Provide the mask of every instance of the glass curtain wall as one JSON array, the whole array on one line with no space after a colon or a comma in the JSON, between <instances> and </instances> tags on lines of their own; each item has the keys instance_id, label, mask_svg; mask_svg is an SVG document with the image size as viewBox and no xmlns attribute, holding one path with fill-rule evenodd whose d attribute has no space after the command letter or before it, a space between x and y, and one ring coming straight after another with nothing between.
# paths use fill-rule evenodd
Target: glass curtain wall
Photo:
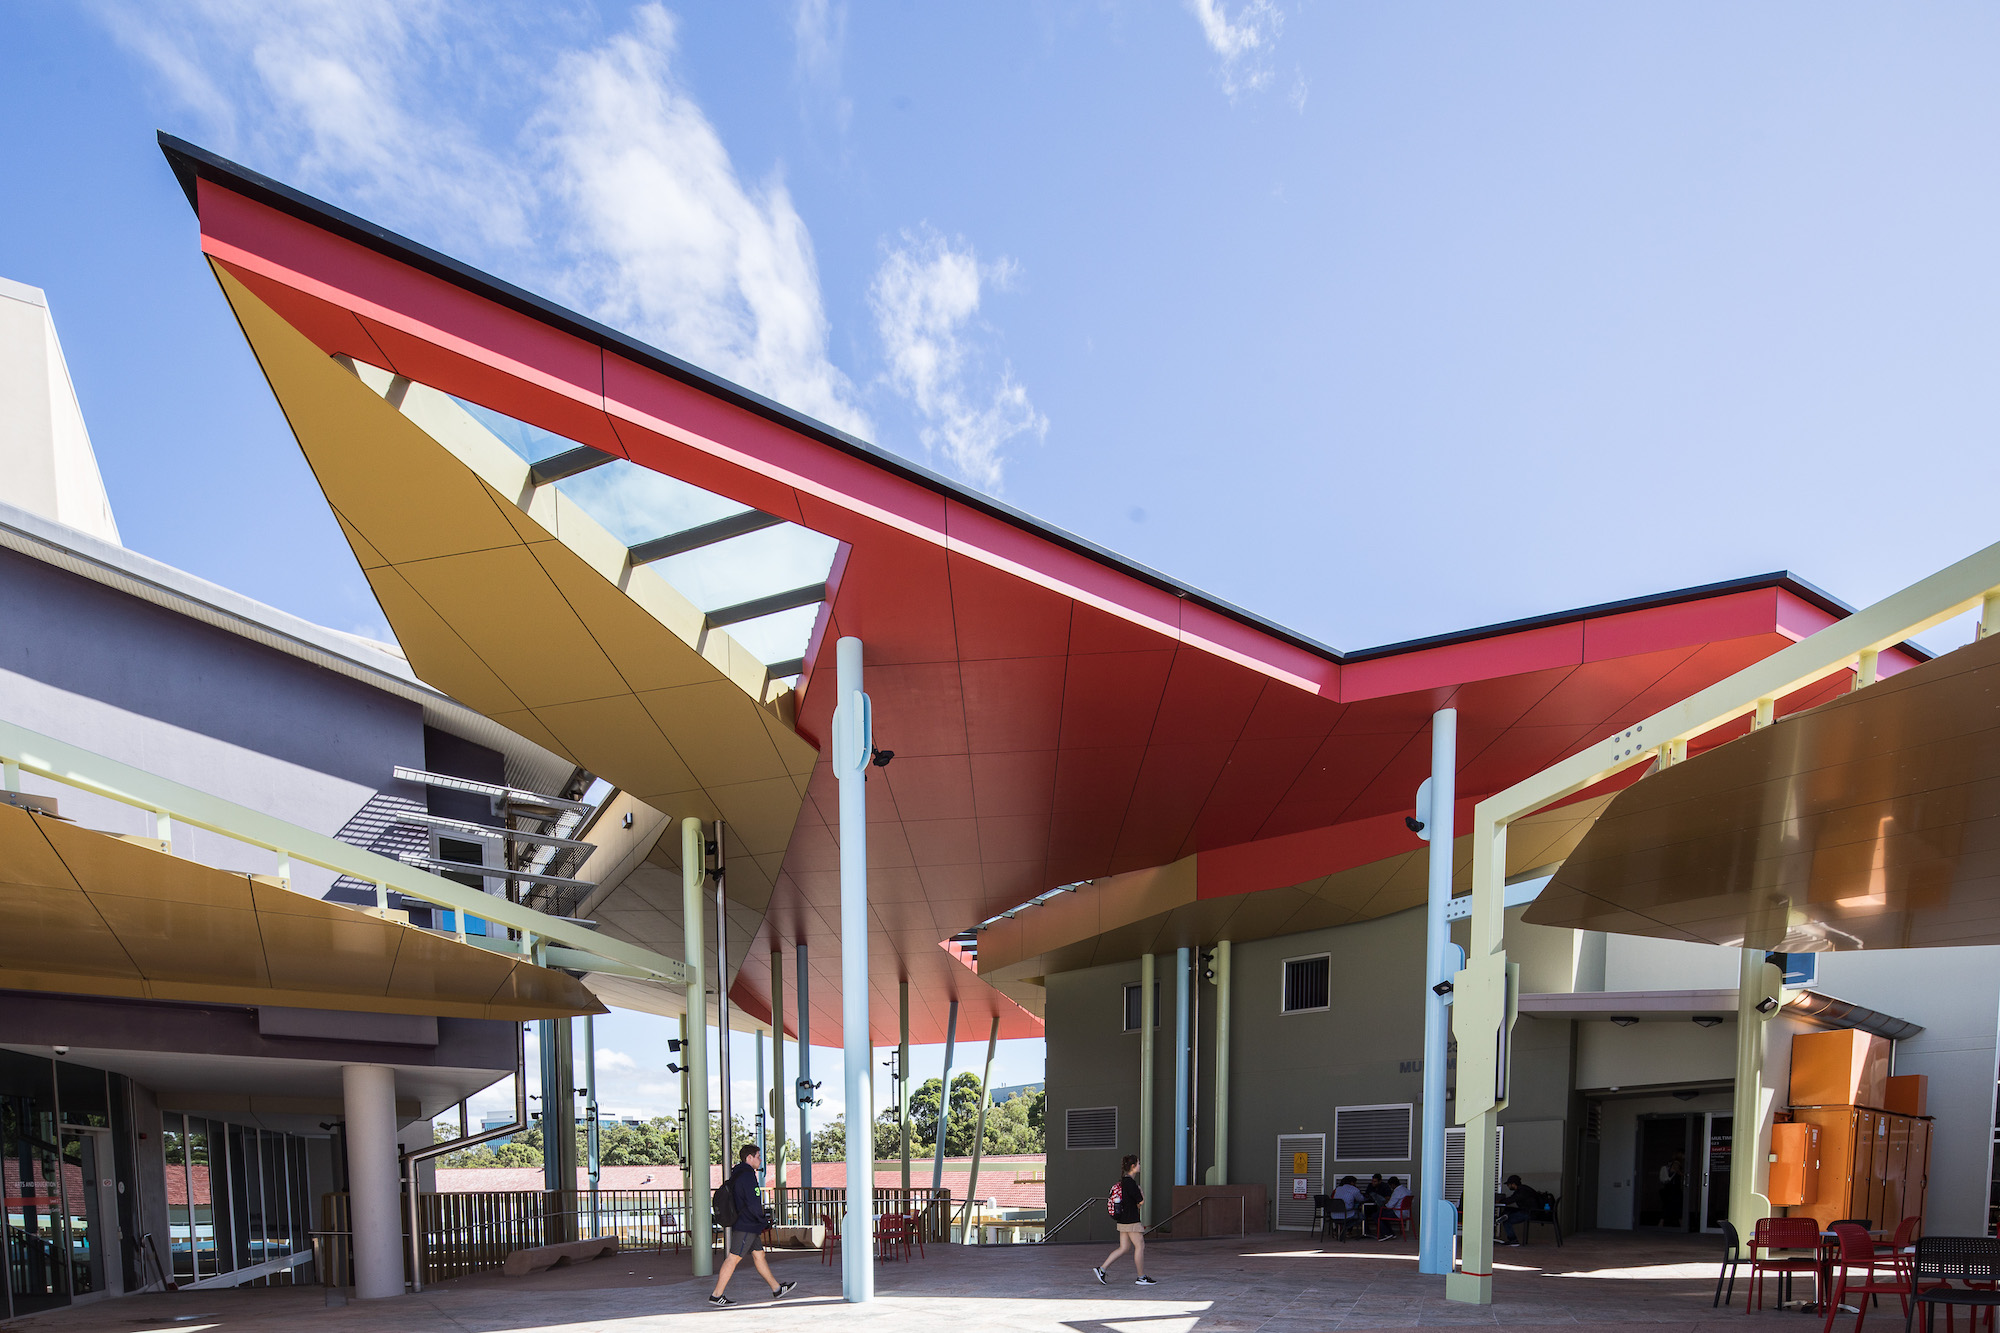
<instances>
[{"instance_id":1,"label":"glass curtain wall","mask_svg":"<svg viewBox=\"0 0 2000 1333\"><path fill-rule=\"evenodd\" d=\"M174 1271L182 1282L207 1279L310 1253L311 1202L305 1140L299 1136L172 1112L163 1117L168 1196L173 1229ZM247 1280L246 1285L284 1285L308 1277L300 1268L283 1267Z\"/></svg>"}]
</instances>

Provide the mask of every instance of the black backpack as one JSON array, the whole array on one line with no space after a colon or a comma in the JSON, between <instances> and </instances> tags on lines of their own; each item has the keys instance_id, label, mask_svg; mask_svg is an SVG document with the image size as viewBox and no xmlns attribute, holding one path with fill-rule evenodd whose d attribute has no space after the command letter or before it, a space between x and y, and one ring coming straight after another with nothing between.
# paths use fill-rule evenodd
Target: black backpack
<instances>
[{"instance_id":1,"label":"black backpack","mask_svg":"<svg viewBox=\"0 0 2000 1333\"><path fill-rule=\"evenodd\" d=\"M711 1197L712 1222L717 1226L726 1229L732 1226L738 1217L738 1209L731 1180L726 1180L716 1188Z\"/></svg>"}]
</instances>

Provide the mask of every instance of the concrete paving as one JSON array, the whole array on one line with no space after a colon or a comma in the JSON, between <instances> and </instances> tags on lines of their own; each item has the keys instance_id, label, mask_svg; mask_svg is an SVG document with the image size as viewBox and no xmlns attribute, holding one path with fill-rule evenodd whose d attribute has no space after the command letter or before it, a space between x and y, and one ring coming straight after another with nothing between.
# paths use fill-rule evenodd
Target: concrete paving
<instances>
[{"instance_id":1,"label":"concrete paving","mask_svg":"<svg viewBox=\"0 0 2000 1333\"><path fill-rule=\"evenodd\" d=\"M1519 1330L1558 1326L1566 1333L1608 1333L1638 1323L1669 1333L1718 1333L1769 1326L1807 1333L1800 1313L1767 1311L1745 1317L1741 1279L1732 1309L1711 1309L1718 1247L1712 1237L1663 1238L1593 1232L1557 1249L1542 1232L1529 1247L1501 1250L1494 1305L1474 1308L1444 1301L1441 1279L1416 1273L1414 1246L1403 1242L1329 1243L1292 1235L1152 1244L1147 1265L1162 1285L1135 1288L1128 1256L1104 1288L1089 1273L1109 1245L931 1247L927 1259L877 1264L878 1300L866 1308L841 1302L838 1270L811 1253L773 1255L773 1270L800 1286L783 1301L771 1302L753 1269L740 1269L729 1290L742 1304L719 1310L705 1304L711 1281L691 1279L687 1256L634 1253L519 1278L480 1274L393 1300L329 1306L322 1287L272 1288L139 1295L22 1319L8 1328L84 1333L190 1329L250 1333L299 1330L327 1333L640 1333L708 1321L728 1333L795 1332L802 1319L868 1327L881 1333L939 1333L948 1328L1034 1333L1276 1333L1503 1324ZM1886 1332L1902 1313L1885 1305L1876 1316Z\"/></svg>"}]
</instances>

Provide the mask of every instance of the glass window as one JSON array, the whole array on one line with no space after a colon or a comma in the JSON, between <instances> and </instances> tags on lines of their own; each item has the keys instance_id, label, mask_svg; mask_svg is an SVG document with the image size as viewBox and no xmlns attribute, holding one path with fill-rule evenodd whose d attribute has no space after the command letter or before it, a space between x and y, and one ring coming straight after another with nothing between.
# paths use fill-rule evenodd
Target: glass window
<instances>
[{"instance_id":1,"label":"glass window","mask_svg":"<svg viewBox=\"0 0 2000 1333\"><path fill-rule=\"evenodd\" d=\"M289 1224L290 1213L287 1186L289 1172L286 1165L283 1135L270 1131L261 1131L259 1135L262 1158L262 1171L266 1244L263 1257L266 1261L288 1256L292 1251Z\"/></svg>"},{"instance_id":2,"label":"glass window","mask_svg":"<svg viewBox=\"0 0 2000 1333\"><path fill-rule=\"evenodd\" d=\"M57 1060L56 1069L62 1122L69 1125L109 1127L109 1101L105 1071Z\"/></svg>"},{"instance_id":3,"label":"glass window","mask_svg":"<svg viewBox=\"0 0 2000 1333\"><path fill-rule=\"evenodd\" d=\"M177 1279L191 1280L196 1276L194 1239L190 1218L190 1186L187 1157L187 1138L183 1117L176 1114L163 1115L162 1139L172 1272Z\"/></svg>"},{"instance_id":4,"label":"glass window","mask_svg":"<svg viewBox=\"0 0 2000 1333\"><path fill-rule=\"evenodd\" d=\"M207 1120L190 1117L187 1123L186 1139L187 1173L186 1196L189 1212L196 1274L203 1277L214 1276L218 1270L215 1240L215 1212L209 1156L209 1133Z\"/></svg>"},{"instance_id":5,"label":"glass window","mask_svg":"<svg viewBox=\"0 0 2000 1333\"><path fill-rule=\"evenodd\" d=\"M233 1227L234 1268L248 1268L261 1261L261 1195L257 1172L257 1156L255 1148L255 1131L230 1124L227 1128L230 1204Z\"/></svg>"}]
</instances>

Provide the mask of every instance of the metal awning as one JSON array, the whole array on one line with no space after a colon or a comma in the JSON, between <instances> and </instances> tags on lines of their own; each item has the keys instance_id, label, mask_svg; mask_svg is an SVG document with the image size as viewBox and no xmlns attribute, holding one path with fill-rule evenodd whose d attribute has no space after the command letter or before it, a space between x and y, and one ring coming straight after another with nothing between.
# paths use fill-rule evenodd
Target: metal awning
<instances>
[{"instance_id":1,"label":"metal awning","mask_svg":"<svg viewBox=\"0 0 2000 1333\"><path fill-rule=\"evenodd\" d=\"M2000 636L1992 636L1646 777L1617 796L1524 917L1530 923L1795 952L2000 943Z\"/></svg>"}]
</instances>

